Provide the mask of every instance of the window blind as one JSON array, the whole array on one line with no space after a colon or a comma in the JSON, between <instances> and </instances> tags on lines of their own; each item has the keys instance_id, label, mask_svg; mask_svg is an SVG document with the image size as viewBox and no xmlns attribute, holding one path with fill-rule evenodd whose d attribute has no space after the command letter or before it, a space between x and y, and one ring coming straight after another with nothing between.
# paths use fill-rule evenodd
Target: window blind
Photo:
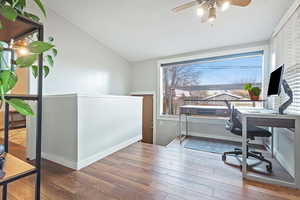
<instances>
[{"instance_id":1,"label":"window blind","mask_svg":"<svg viewBox=\"0 0 300 200\"><path fill-rule=\"evenodd\" d=\"M290 66L290 67L286 69L286 71L284 75L284 79L287 80L288 83L293 91L294 96L293 103L287 110L287 111L291 113L295 112L300 113L300 65L293 65L295 66ZM285 98L283 98L285 97L281 98L281 102L284 102Z\"/></svg>"},{"instance_id":2,"label":"window blind","mask_svg":"<svg viewBox=\"0 0 300 200\"><path fill-rule=\"evenodd\" d=\"M285 64L285 70L283 78L287 81L293 91L294 95L293 103L287 110L287 112L300 114L300 8L295 12L295 13L290 19L279 33L273 38L272 43L272 49L276 56L276 65L279 66L282 64ZM279 99L275 101L275 107L277 108L288 99L286 95L283 90Z\"/></svg>"}]
</instances>

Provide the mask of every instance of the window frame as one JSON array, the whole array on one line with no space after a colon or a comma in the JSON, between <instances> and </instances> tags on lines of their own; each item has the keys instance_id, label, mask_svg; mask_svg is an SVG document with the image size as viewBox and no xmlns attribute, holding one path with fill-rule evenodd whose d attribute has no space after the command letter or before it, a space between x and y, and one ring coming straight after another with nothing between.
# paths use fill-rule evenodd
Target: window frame
<instances>
[{"instance_id":1,"label":"window frame","mask_svg":"<svg viewBox=\"0 0 300 200\"><path fill-rule=\"evenodd\" d=\"M252 52L260 51L264 52L263 56L262 71L262 99L266 99L267 96L266 91L267 91L268 75L270 71L270 67L269 62L270 64L269 53L269 44L261 45L251 47L239 48L224 50L210 52L206 53L196 54L189 56L177 57L165 59L158 60L157 65L157 78L158 76L157 83L157 118L164 120L177 120L179 116L175 115L170 115L162 114L163 105L163 87L162 89L163 84L162 77L163 79L162 72L162 65L170 63L182 62L187 61L191 61L199 59L203 59L215 57L219 57L231 55L236 54L244 54ZM191 117L195 120L200 119L207 119L207 117L201 116ZM215 118L208 118L211 119L218 119L217 115ZM266 103L264 103L263 107L267 107Z\"/></svg>"}]
</instances>

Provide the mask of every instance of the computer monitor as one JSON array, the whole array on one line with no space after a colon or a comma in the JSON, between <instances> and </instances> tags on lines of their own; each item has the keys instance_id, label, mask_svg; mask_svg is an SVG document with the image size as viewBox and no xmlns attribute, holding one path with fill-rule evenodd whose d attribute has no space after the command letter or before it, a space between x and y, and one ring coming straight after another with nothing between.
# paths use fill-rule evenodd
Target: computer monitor
<instances>
[{"instance_id":1,"label":"computer monitor","mask_svg":"<svg viewBox=\"0 0 300 200\"><path fill-rule=\"evenodd\" d=\"M281 89L282 80L284 69L284 65L282 65L282 66L272 72L270 76L270 80L268 90L268 96L276 95L280 95Z\"/></svg>"}]
</instances>

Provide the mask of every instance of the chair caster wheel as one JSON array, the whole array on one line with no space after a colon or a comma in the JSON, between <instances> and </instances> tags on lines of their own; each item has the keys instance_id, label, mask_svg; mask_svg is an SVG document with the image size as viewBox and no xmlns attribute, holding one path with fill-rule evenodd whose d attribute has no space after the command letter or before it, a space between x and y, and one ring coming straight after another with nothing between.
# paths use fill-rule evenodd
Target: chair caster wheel
<instances>
[{"instance_id":1,"label":"chair caster wheel","mask_svg":"<svg viewBox=\"0 0 300 200\"><path fill-rule=\"evenodd\" d=\"M225 162L226 160L226 155L222 155L222 161Z\"/></svg>"},{"instance_id":2,"label":"chair caster wheel","mask_svg":"<svg viewBox=\"0 0 300 200\"><path fill-rule=\"evenodd\" d=\"M272 171L272 166L271 165L267 165L266 168L269 173L273 172Z\"/></svg>"}]
</instances>

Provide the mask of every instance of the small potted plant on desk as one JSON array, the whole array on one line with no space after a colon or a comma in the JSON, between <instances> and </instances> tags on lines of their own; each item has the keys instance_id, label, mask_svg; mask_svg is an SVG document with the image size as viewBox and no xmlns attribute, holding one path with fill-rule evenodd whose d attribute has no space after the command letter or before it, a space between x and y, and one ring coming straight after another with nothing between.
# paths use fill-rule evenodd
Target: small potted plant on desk
<instances>
[{"instance_id":1,"label":"small potted plant on desk","mask_svg":"<svg viewBox=\"0 0 300 200\"><path fill-rule=\"evenodd\" d=\"M248 91L249 95L251 100L255 101L259 100L259 99L261 92L261 88L257 87L253 87L252 84L248 83L250 84L245 84L244 87L245 90Z\"/></svg>"}]
</instances>

